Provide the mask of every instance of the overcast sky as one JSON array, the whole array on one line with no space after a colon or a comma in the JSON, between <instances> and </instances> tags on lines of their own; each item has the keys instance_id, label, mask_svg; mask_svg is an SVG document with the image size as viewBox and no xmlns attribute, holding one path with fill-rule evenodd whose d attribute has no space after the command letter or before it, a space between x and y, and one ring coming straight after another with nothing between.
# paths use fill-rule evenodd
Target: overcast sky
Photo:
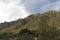
<instances>
[{"instance_id":1,"label":"overcast sky","mask_svg":"<svg viewBox=\"0 0 60 40\"><path fill-rule=\"evenodd\" d=\"M9 22L10 21L16 20L20 18L24 18L31 14L45 12L45 11L54 10L60 10L60 0L0 0L0 23L5 21Z\"/></svg>"}]
</instances>

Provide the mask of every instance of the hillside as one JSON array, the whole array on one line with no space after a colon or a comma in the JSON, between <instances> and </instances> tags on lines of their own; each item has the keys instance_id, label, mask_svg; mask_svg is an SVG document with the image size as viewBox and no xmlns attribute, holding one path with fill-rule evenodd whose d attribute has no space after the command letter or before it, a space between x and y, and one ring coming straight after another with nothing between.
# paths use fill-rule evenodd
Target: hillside
<instances>
[{"instance_id":1,"label":"hillside","mask_svg":"<svg viewBox=\"0 0 60 40\"><path fill-rule=\"evenodd\" d=\"M24 19L20 19L12 22L8 22L2 23L0 25L0 30L1 28L0 32L16 32L16 33L22 30L22 29L26 29L26 28L32 31L36 31L39 30L40 26L41 26L45 23L47 23L50 27L55 26L59 29L60 29L60 18L59 20L60 16L60 12L56 11L50 11L46 12L37 14L33 14ZM41 23L43 24L40 24Z\"/></svg>"},{"instance_id":2,"label":"hillside","mask_svg":"<svg viewBox=\"0 0 60 40\"><path fill-rule=\"evenodd\" d=\"M33 14L29 16L28 17L23 19L19 19L15 21L10 22L0 23L0 40L60 40L60 12L58 11L50 11L46 12L37 14Z\"/></svg>"}]
</instances>

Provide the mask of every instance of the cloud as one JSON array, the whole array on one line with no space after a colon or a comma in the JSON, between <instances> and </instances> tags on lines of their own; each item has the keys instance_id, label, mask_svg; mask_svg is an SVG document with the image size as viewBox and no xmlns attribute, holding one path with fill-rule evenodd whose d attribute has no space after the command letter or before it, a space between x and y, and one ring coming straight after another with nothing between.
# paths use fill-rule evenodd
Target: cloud
<instances>
[{"instance_id":1,"label":"cloud","mask_svg":"<svg viewBox=\"0 0 60 40\"><path fill-rule=\"evenodd\" d=\"M22 1L18 0L0 0L0 22L4 22L5 21L9 22L10 21L17 20L19 18L24 18L28 16L29 14L25 9L23 4L19 3ZM20 5L19 6L19 4L20 4Z\"/></svg>"},{"instance_id":2,"label":"cloud","mask_svg":"<svg viewBox=\"0 0 60 40\"><path fill-rule=\"evenodd\" d=\"M52 3L50 3L41 7L41 11L42 9L41 13L42 12L46 11L53 10L59 11L60 7L60 1Z\"/></svg>"},{"instance_id":3,"label":"cloud","mask_svg":"<svg viewBox=\"0 0 60 40\"><path fill-rule=\"evenodd\" d=\"M51 10L59 10L60 6L59 7L60 3L60 0L25 0L27 1L21 0L23 4L24 4L27 11L33 13L38 13Z\"/></svg>"},{"instance_id":4,"label":"cloud","mask_svg":"<svg viewBox=\"0 0 60 40\"><path fill-rule=\"evenodd\" d=\"M31 14L39 13L51 10L60 10L60 0L0 0L0 23L6 21L8 22L16 20L20 18L24 18Z\"/></svg>"}]
</instances>

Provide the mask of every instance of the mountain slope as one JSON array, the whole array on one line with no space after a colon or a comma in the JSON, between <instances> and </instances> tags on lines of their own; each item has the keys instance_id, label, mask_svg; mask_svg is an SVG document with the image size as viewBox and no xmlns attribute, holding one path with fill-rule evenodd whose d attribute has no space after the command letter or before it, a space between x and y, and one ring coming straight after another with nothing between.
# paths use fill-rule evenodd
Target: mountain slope
<instances>
[{"instance_id":1,"label":"mountain slope","mask_svg":"<svg viewBox=\"0 0 60 40\"><path fill-rule=\"evenodd\" d=\"M45 12L40 14L33 14L24 19L20 19L16 21L13 22L15 23L11 22L13 24L9 24L9 25L5 27L3 26L7 25L5 22L5 25L1 26L0 28L3 27L1 30L0 32L10 32L17 33L23 29L27 29L26 28L32 31L38 31L39 30L41 26L45 26L45 24L47 24L51 27L55 26L56 27L59 29L60 29L60 18L59 20L60 16L60 12L56 11L47 11L49 12ZM0 23L0 25L1 25L1 24ZM3 24L4 24L4 23L3 23Z\"/></svg>"}]
</instances>

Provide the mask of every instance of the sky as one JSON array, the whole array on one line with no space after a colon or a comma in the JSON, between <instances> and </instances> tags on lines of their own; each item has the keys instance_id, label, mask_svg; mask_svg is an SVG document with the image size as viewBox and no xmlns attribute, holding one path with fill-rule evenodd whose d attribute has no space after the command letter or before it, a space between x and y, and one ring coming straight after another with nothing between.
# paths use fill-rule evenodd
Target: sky
<instances>
[{"instance_id":1,"label":"sky","mask_svg":"<svg viewBox=\"0 0 60 40\"><path fill-rule=\"evenodd\" d=\"M16 20L20 18L22 19L27 17L28 16L32 14L40 13L51 10L58 10L59 12L60 8L60 0L0 0L0 24L2 22L6 22L4 21L8 22Z\"/></svg>"}]
</instances>

